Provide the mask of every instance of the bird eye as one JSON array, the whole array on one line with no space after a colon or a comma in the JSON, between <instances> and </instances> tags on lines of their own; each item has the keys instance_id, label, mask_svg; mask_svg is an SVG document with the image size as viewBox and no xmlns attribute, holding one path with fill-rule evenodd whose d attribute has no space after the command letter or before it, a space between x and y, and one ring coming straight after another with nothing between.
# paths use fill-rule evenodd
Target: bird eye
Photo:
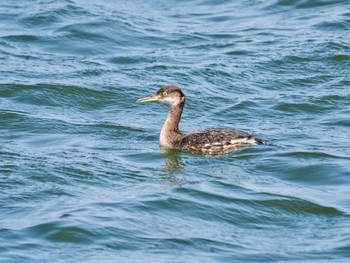
<instances>
[{"instance_id":1,"label":"bird eye","mask_svg":"<svg viewBox=\"0 0 350 263\"><path fill-rule=\"evenodd\" d=\"M163 96L166 96L167 94L167 92L163 92Z\"/></svg>"}]
</instances>

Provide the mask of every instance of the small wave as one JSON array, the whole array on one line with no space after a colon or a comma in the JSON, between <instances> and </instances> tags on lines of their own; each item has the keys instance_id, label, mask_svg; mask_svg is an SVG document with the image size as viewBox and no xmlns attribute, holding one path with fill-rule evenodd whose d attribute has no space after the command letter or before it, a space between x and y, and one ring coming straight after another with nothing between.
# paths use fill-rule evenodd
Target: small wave
<instances>
[{"instance_id":1,"label":"small wave","mask_svg":"<svg viewBox=\"0 0 350 263\"><path fill-rule=\"evenodd\" d=\"M84 87L76 86L66 86L62 85L42 84L31 85L19 84L14 84L1 84L2 88L2 96L10 98L18 102L36 105L45 106L67 106L74 107L83 103L88 107L93 107L95 103L96 99L107 98L112 96L113 92L105 91L101 91L94 89Z\"/></svg>"},{"instance_id":2,"label":"small wave","mask_svg":"<svg viewBox=\"0 0 350 263\"><path fill-rule=\"evenodd\" d=\"M334 5L338 5L343 3L345 4L348 2L345 0L338 0L332 1L334 0L279 0L273 5L282 6L291 6L297 8L314 8L327 6Z\"/></svg>"}]
</instances>

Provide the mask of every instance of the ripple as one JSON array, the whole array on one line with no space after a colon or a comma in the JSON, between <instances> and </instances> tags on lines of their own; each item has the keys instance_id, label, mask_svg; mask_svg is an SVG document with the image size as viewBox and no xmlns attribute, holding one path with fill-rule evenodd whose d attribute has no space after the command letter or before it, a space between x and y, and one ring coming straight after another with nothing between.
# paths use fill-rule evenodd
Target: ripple
<instances>
[{"instance_id":1,"label":"ripple","mask_svg":"<svg viewBox=\"0 0 350 263\"><path fill-rule=\"evenodd\" d=\"M258 257L261 262L310 261L346 261L349 244L349 129L349 46L346 31L349 27L348 1L314 0L230 1L102 1L18 1L4 0L0 7L0 69L2 73L0 85L0 262L101 262L124 261L139 262L146 258L158 262L254 262ZM159 131L166 116L167 107L154 104L142 106L135 104L136 99L152 93L163 84L179 85L186 92L187 102L180 128L184 130L211 127L227 127L260 133L271 145L246 148L221 156L204 156L159 148Z\"/></svg>"},{"instance_id":2,"label":"ripple","mask_svg":"<svg viewBox=\"0 0 350 263\"><path fill-rule=\"evenodd\" d=\"M2 37L6 40L18 42L32 42L40 40L40 37L35 35L9 35L5 37Z\"/></svg>"},{"instance_id":3,"label":"ripple","mask_svg":"<svg viewBox=\"0 0 350 263\"><path fill-rule=\"evenodd\" d=\"M104 91L104 92L83 87L75 86L62 86L47 84L28 85L18 84L4 84L6 85L1 85L3 88L0 94L4 97L9 97L13 100L23 103L44 106L75 106L84 102L89 107L93 107L96 97L100 98L103 97L109 97L112 93Z\"/></svg>"},{"instance_id":4,"label":"ripple","mask_svg":"<svg viewBox=\"0 0 350 263\"><path fill-rule=\"evenodd\" d=\"M315 104L307 103L281 103L275 107L275 110L278 110L283 111L287 113L287 112L291 114L299 113L301 114L306 113L319 114L327 111L328 109L328 107L320 106Z\"/></svg>"},{"instance_id":5,"label":"ripple","mask_svg":"<svg viewBox=\"0 0 350 263\"><path fill-rule=\"evenodd\" d=\"M331 55L330 60L342 62L343 61L348 61L350 60L350 56L348 55L343 54L339 54L337 55L332 56Z\"/></svg>"},{"instance_id":6,"label":"ripple","mask_svg":"<svg viewBox=\"0 0 350 263\"><path fill-rule=\"evenodd\" d=\"M313 0L280 0L276 2L276 5L285 6L293 6L297 8L309 8L322 7L330 5L335 5L343 3L346 4L346 1L344 0L338 0L334 1L328 0L329 1Z\"/></svg>"},{"instance_id":7,"label":"ripple","mask_svg":"<svg viewBox=\"0 0 350 263\"><path fill-rule=\"evenodd\" d=\"M315 28L323 30L348 30L350 28L350 24L349 22L344 20L344 21L325 22L317 23L319 24L315 25Z\"/></svg>"}]
</instances>

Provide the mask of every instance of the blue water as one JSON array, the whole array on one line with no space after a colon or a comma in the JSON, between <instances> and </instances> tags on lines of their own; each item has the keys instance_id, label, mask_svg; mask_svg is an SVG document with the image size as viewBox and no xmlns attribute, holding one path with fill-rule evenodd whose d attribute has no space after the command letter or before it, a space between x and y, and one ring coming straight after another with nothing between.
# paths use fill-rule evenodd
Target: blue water
<instances>
[{"instance_id":1,"label":"blue water","mask_svg":"<svg viewBox=\"0 0 350 263\"><path fill-rule=\"evenodd\" d=\"M20 1L1 0L0 8L0 262L301 262L350 262L350 2L346 0L256 0L234 1L215 0L181 1L116 1L50 0ZM256 146L217 156L208 156L160 149L158 140L159 132L167 113L167 106L159 104L135 104L137 99L151 94L163 85L178 85L188 97L181 124L181 130L221 127L243 130L269 142L268 146Z\"/></svg>"}]
</instances>

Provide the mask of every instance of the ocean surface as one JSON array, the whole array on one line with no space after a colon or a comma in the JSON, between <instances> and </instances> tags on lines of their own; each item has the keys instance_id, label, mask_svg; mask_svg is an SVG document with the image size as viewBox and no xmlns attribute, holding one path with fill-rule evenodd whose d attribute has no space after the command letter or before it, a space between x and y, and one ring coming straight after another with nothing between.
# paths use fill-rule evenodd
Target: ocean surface
<instances>
[{"instance_id":1,"label":"ocean surface","mask_svg":"<svg viewBox=\"0 0 350 263\"><path fill-rule=\"evenodd\" d=\"M245 0L241 1L215 0L182 1L176 0L125 1L43 0L26 1L0 0L0 263L150 262L350 262L350 0ZM180 128L185 131L213 127L231 128L246 131L266 141L270 144L245 148L227 154L210 156L160 149L159 133L167 114L167 106L160 104L136 104L135 100L152 94L164 85L177 85L185 92L187 100Z\"/></svg>"}]
</instances>

